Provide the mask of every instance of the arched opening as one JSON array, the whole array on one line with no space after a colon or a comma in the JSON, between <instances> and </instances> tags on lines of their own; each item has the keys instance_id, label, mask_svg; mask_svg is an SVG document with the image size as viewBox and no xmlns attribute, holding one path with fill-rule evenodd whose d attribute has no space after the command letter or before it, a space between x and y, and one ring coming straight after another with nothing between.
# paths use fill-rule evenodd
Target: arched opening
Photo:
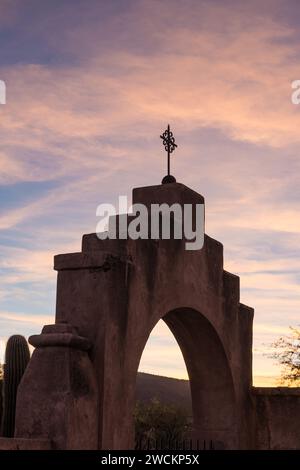
<instances>
[{"instance_id":1,"label":"arched opening","mask_svg":"<svg viewBox=\"0 0 300 470\"><path fill-rule=\"evenodd\" d=\"M192 408L190 388L187 371L183 356L174 336L165 322L161 319L153 329L145 346L141 359L137 376L136 385L135 425L135 443L137 448L142 449L154 448L165 449L185 448L191 440L192 420Z\"/></svg>"},{"instance_id":2,"label":"arched opening","mask_svg":"<svg viewBox=\"0 0 300 470\"><path fill-rule=\"evenodd\" d=\"M235 400L235 395L232 377L228 359L221 341L214 327L200 312L189 308L181 308L170 311L161 318L171 331L178 344L183 356L189 379L192 403L192 423L191 436L194 441L213 443L214 448L235 448L238 437L236 431Z\"/></svg>"},{"instance_id":3,"label":"arched opening","mask_svg":"<svg viewBox=\"0 0 300 470\"><path fill-rule=\"evenodd\" d=\"M179 346L173 334L163 319L161 319L153 328L143 351L139 366L139 372L143 372L155 375L163 376L178 379L184 379L188 380L188 374L183 356Z\"/></svg>"}]
</instances>

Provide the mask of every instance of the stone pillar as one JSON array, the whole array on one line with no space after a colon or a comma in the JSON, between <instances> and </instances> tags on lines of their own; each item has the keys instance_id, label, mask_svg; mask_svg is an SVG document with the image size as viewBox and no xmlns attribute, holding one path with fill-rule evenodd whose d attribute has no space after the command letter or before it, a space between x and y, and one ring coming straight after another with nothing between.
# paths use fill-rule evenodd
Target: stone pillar
<instances>
[{"instance_id":1,"label":"stone pillar","mask_svg":"<svg viewBox=\"0 0 300 470\"><path fill-rule=\"evenodd\" d=\"M41 335L30 336L29 342L36 348L19 386L17 401L15 433L15 438L44 439L49 439L53 449L97 449L98 445L97 412L97 386L93 367L88 354L91 344L86 338L77 335L73 327L68 324L59 323L54 325L48 325L43 328Z\"/></svg>"}]
</instances>

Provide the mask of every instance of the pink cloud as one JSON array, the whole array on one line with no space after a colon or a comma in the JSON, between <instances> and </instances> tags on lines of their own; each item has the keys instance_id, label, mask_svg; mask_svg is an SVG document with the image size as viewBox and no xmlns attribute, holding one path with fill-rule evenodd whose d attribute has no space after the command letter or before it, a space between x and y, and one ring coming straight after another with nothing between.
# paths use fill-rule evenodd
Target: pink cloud
<instances>
[{"instance_id":1,"label":"pink cloud","mask_svg":"<svg viewBox=\"0 0 300 470\"><path fill-rule=\"evenodd\" d=\"M254 262L243 256L240 246L234 247L228 234L232 230L241 231L249 230L299 233L299 202L279 197L290 184L299 185L295 147L300 144L299 123L299 109L290 103L291 81L298 77L299 67L293 57L299 56L299 46L295 41L295 30L274 15L268 15L268 10L275 2L253 2L232 8L222 3L190 2L190 9L181 2L166 2L142 1L137 8L113 18L106 28L111 31L111 49L101 47L101 32L91 13L84 23L66 30L64 43L59 45L64 51L75 54L77 60L73 64L55 65L24 64L0 67L1 78L6 80L8 92L8 104L0 109L1 152L0 157L0 184L56 180L60 182L59 186L38 199L4 211L0 218L0 229L5 230L19 228L30 219L47 248L32 247L26 252L4 253L18 272L6 276L6 282L47 280L51 252L79 250L82 231L93 231L95 224L95 197L111 197L127 184L129 193L131 186L159 181L164 163L158 137L163 125L172 120L179 139L212 129L211 145L215 145L216 153L205 161L194 140L180 146L172 163L183 182L202 192L202 184L215 187L207 201L207 231L220 239L227 237L227 247L231 252L224 266L238 273L243 271L242 289L263 289L268 296L266 300L257 294L243 293L243 299L256 307L259 321L278 316L287 308L290 319L294 321L299 304L297 299L274 300L273 290L298 294L297 282L286 274L274 275L258 272L268 269L274 272L290 267L297 271L299 260L281 256L271 261L260 260L256 251ZM62 243L59 234L49 241L47 217L62 213L69 207L66 231L70 231L70 244ZM79 225L83 211L82 201L90 202L89 228ZM216 133L221 134L229 145L213 142ZM249 145L248 152L235 148L236 142ZM119 41L117 32L124 23L127 27ZM44 217L44 227L34 225L35 219ZM14 21L14 16L1 16L1 21ZM48 38L53 48L58 39ZM139 44L128 45L134 37ZM261 148L266 148L266 155L262 157ZM274 152L282 151L282 159ZM33 259L35 269L29 269Z\"/></svg>"}]
</instances>

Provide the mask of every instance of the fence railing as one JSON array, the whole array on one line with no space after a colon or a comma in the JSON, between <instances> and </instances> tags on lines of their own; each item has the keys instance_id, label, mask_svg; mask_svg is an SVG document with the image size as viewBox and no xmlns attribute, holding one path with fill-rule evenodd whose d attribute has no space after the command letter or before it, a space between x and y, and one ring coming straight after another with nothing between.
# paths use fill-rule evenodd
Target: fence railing
<instances>
[{"instance_id":1,"label":"fence railing","mask_svg":"<svg viewBox=\"0 0 300 470\"><path fill-rule=\"evenodd\" d=\"M146 439L144 438L136 442L135 449L138 450L193 450L199 451L202 450L214 450L217 448L221 448L220 446L221 442L216 448L215 443L211 440L187 439L182 440L164 439Z\"/></svg>"}]
</instances>

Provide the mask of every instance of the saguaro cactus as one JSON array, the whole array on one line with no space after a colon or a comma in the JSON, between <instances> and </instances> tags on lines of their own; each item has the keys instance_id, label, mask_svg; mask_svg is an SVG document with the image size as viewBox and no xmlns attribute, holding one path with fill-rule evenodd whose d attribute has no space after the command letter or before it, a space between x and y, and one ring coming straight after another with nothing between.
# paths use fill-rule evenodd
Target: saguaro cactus
<instances>
[{"instance_id":1,"label":"saguaro cactus","mask_svg":"<svg viewBox=\"0 0 300 470\"><path fill-rule=\"evenodd\" d=\"M3 380L3 368L1 364L0 365L0 437L1 435L1 431L2 413L3 407L2 402L2 398Z\"/></svg>"},{"instance_id":2,"label":"saguaro cactus","mask_svg":"<svg viewBox=\"0 0 300 470\"><path fill-rule=\"evenodd\" d=\"M14 433L17 390L20 382L30 358L29 348L26 339L20 335L14 335L9 338L6 346L4 370L3 393L3 407L2 424L1 428L3 437L13 437Z\"/></svg>"}]
</instances>

